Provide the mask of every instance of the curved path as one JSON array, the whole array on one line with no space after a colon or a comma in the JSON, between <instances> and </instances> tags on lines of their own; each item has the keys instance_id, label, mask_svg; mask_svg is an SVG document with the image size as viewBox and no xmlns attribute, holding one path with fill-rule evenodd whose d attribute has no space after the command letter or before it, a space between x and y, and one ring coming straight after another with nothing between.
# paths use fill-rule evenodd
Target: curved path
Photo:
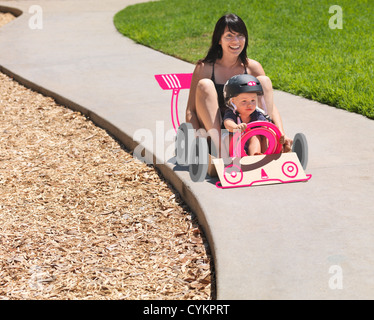
<instances>
[{"instance_id":1,"label":"curved path","mask_svg":"<svg viewBox=\"0 0 374 320\"><path fill-rule=\"evenodd\" d=\"M287 134L292 137L298 132L303 132L309 140L309 163L306 172L314 175L310 181L303 183L220 190L215 187L216 179L208 179L201 183L192 183L186 170L175 166L170 162L163 163L162 154L169 149L172 143L168 133L172 126L169 113L171 93L160 89L154 78L154 74L171 73L191 73L194 66L136 44L118 33L112 22L114 14L125 6L143 1L127 0L115 0L49 1L41 0L37 3L43 10L43 30L31 29L29 23L33 14L28 12L34 1L0 1L0 5L20 9L24 14L0 30L0 67L2 71L13 76L22 83L55 98L57 102L85 113L99 125L107 129L129 148L134 149L138 143L133 141L134 134L141 139L149 133L166 134L166 143L145 143L161 163L157 165L165 176L174 185L198 216L208 238L214 256L218 299L374 299L374 221L372 199L374 183L374 122L363 117L285 93L275 91L275 101L282 115ZM186 105L187 93L182 92L179 101L181 106ZM180 108L180 119L184 119L184 108Z\"/></svg>"}]
</instances>

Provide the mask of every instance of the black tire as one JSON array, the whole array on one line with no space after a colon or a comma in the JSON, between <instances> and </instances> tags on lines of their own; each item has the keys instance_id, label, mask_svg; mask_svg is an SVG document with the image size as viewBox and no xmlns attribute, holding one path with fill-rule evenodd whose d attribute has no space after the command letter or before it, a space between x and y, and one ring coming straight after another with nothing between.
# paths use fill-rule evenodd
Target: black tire
<instances>
[{"instance_id":1,"label":"black tire","mask_svg":"<svg viewBox=\"0 0 374 320\"><path fill-rule=\"evenodd\" d=\"M193 144L191 155L191 162L189 166L189 172L191 180L195 182L203 182L206 177L209 165L209 151L208 146L207 139L202 137L196 137Z\"/></svg>"},{"instance_id":2,"label":"black tire","mask_svg":"<svg viewBox=\"0 0 374 320\"><path fill-rule=\"evenodd\" d=\"M177 131L176 139L175 144L175 151L176 161L178 165L185 166L191 164L191 152L193 144L195 137L194 129L191 123L182 123L179 127Z\"/></svg>"},{"instance_id":3,"label":"black tire","mask_svg":"<svg viewBox=\"0 0 374 320\"><path fill-rule=\"evenodd\" d=\"M301 164L304 170L306 169L308 161L308 145L307 140L304 134L300 133L297 133L294 138L292 148L292 152L296 153Z\"/></svg>"}]
</instances>

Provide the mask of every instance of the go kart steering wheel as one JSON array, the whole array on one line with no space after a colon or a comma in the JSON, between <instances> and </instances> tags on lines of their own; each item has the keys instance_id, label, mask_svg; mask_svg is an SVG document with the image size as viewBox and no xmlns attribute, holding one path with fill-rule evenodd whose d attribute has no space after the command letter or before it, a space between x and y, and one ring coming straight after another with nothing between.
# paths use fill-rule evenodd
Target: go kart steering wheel
<instances>
[{"instance_id":1,"label":"go kart steering wheel","mask_svg":"<svg viewBox=\"0 0 374 320\"><path fill-rule=\"evenodd\" d=\"M242 157L248 155L245 151L245 145L248 140L252 137L258 135L265 136L268 141L268 147L264 154L276 154L281 152L282 146L279 142L281 135L280 131L273 123L264 121L255 121L247 124L247 127L245 131L235 133L230 144L230 157Z\"/></svg>"}]
</instances>

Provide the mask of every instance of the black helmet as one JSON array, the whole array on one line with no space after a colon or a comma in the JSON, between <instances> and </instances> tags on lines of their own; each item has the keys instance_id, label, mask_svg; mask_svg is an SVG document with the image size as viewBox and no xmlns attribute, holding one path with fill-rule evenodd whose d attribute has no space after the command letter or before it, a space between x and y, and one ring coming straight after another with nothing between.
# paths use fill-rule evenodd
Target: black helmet
<instances>
[{"instance_id":1,"label":"black helmet","mask_svg":"<svg viewBox=\"0 0 374 320\"><path fill-rule=\"evenodd\" d=\"M259 95L263 95L263 90L260 81L255 77L248 74L241 74L232 77L228 80L224 86L223 93L224 91L224 96L226 103L230 99L242 93L248 93L246 92L255 93Z\"/></svg>"}]
</instances>

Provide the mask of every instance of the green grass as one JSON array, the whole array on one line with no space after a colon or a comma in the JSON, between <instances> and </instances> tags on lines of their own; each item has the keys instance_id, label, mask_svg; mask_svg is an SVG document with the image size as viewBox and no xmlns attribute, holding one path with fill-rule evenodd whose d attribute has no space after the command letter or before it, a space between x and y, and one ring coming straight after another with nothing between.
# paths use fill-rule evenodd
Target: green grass
<instances>
[{"instance_id":1,"label":"green grass","mask_svg":"<svg viewBox=\"0 0 374 320\"><path fill-rule=\"evenodd\" d=\"M200 0L164 0L129 6L115 15L114 24L121 33L139 43L192 63L204 57L210 44L212 33L216 22L224 13L236 13L245 21L250 35L249 40L248 56L260 62L271 79L275 88L353 112L361 114L374 120L374 52L373 48L374 26L373 20L374 12L374 0L341 0L333 2L326 0ZM329 12L329 7L337 3L343 9L343 29L329 29L329 21L333 14Z\"/></svg>"}]
</instances>

